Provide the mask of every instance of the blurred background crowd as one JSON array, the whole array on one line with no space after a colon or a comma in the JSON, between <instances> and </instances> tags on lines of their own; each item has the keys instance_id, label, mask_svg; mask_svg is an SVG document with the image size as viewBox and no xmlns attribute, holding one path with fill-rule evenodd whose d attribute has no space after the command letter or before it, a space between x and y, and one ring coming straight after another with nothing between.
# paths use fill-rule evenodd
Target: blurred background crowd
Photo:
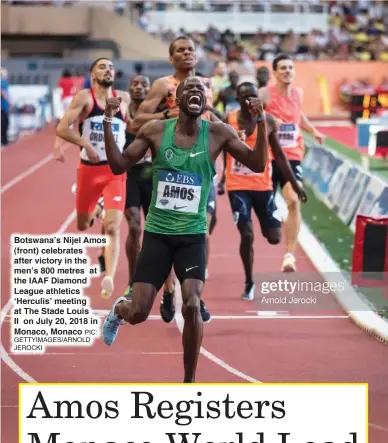
<instances>
[{"instance_id":1,"label":"blurred background crowd","mask_svg":"<svg viewBox=\"0 0 388 443\"><path fill-rule=\"evenodd\" d=\"M12 6L14 10L38 10L40 6L46 6L45 18L42 14L34 18L31 11L23 18L14 19L5 11L2 16L2 60L24 60L34 57L74 60L78 62L62 67L57 65L55 77L43 70L33 77L30 67L27 75L20 69L2 70L2 124L6 127L10 104L7 98L8 84L50 84L51 88L62 82L72 81L76 88L89 85L88 74L89 62L80 63L81 59L93 59L104 51L104 55L117 59L134 61L129 69L129 63L117 66L116 86L120 89L127 89L131 77L136 73L143 72L153 80L159 75L158 69L146 71L145 64L147 60L168 60L168 44L176 37L183 34L191 36L197 46L197 57L205 64L198 70L205 71L206 76L215 76L215 84L230 86L229 73L238 72L242 81L248 75L256 77L260 65L265 63L271 73L270 63L279 52L291 55L295 61L335 61L388 62L388 2L365 0L354 1L284 0L246 0L242 1L222 0L109 1L41 0L13 1L9 0L1 4ZM345 74L335 82L336 94L342 105L347 106L351 92L358 89L388 88L387 76L374 79L361 73L357 78L350 78ZM100 15L82 16L81 9L86 5L92 9L104 9L117 17ZM16 30L17 23L26 25L25 20L29 20L30 34L42 32L46 36L20 35L23 30ZM59 9L63 12L63 24L54 22L55 15L49 15L48 10L54 11ZM40 20L36 30L32 30L32 24ZM55 31L58 35L52 35L48 41L47 34ZM73 10L80 13L76 20ZM68 29L74 27L70 36ZM71 16L64 13L71 10Z\"/></svg>"},{"instance_id":2,"label":"blurred background crowd","mask_svg":"<svg viewBox=\"0 0 388 443\"><path fill-rule=\"evenodd\" d=\"M351 1L330 1L308 0L300 3L289 0L280 0L272 4L266 0L239 2L228 0L217 1L205 0L191 0L171 2L149 1L117 1L112 2L117 13L123 15L129 11L139 27L156 35L164 41L169 42L179 34L190 34L198 45L200 58L209 57L248 64L256 60L272 60L280 52L292 55L298 60L357 60L368 61L375 60L388 61L388 2L367 0ZM239 35L232 29L220 30L216 23L204 32L186 31L184 24L178 32L161 26L156 33L150 29L151 15L152 11L164 12L176 10L198 12L245 12L264 13L269 10L276 13L287 12L301 13L308 11L329 14L328 30L313 29L305 33L299 33L287 28L287 24L283 24L284 33L267 32L259 28L253 33L249 32L244 35ZM57 6L76 5L77 1L58 0L32 1L9 1L4 3L16 5L48 5Z\"/></svg>"}]
</instances>

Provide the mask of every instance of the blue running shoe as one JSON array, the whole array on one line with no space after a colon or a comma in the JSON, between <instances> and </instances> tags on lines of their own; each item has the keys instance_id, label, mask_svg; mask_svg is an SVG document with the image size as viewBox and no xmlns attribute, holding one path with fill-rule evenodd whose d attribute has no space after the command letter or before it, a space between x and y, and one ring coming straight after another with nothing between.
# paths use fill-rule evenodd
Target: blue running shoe
<instances>
[{"instance_id":1,"label":"blue running shoe","mask_svg":"<svg viewBox=\"0 0 388 443\"><path fill-rule=\"evenodd\" d=\"M104 343L108 345L112 345L118 333L119 326L125 323L125 320L119 319L115 313L115 308L117 304L123 301L127 301L126 297L119 297L114 303L112 308L104 322L102 330Z\"/></svg>"}]
</instances>

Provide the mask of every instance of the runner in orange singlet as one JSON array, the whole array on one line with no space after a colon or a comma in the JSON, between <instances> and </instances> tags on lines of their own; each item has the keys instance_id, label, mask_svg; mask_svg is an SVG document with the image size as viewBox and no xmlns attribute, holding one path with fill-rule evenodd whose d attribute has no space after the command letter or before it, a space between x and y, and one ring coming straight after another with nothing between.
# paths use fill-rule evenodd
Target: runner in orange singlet
<instances>
[{"instance_id":1,"label":"runner in orange singlet","mask_svg":"<svg viewBox=\"0 0 388 443\"><path fill-rule=\"evenodd\" d=\"M301 185L303 181L302 164L305 149L301 129L307 130L319 143L323 142L324 136L313 127L302 110L302 90L291 87L295 76L295 72L293 62L290 56L282 54L273 59L273 70L276 81L274 86L260 88L259 94L264 103L265 109L275 117L277 121L279 141L290 163L294 173ZM286 251L281 268L282 272L296 272L296 262L294 254L301 222L301 212L299 199L289 182L277 165L273 163L273 176L274 192L279 184L288 207L288 216L284 223L286 242Z\"/></svg>"},{"instance_id":2,"label":"runner in orange singlet","mask_svg":"<svg viewBox=\"0 0 388 443\"><path fill-rule=\"evenodd\" d=\"M138 131L140 127L148 121L157 119L162 120L172 118L178 118L179 114L179 109L176 103L176 91L180 83L187 78L195 75L195 67L197 63L196 50L194 42L188 36L181 36L172 41L169 48L169 60L175 69L175 74L157 79L153 84L146 98L140 106L135 116L133 123L133 130ZM167 323L173 322L175 314L174 298L175 282L175 277L172 271L165 285L160 308L160 312L163 320ZM200 303L201 314L203 322L210 322L211 316L201 298ZM208 110L202 117L211 120L218 120L216 116ZM211 214L208 218L209 226L212 217ZM208 210L212 207L208 202Z\"/></svg>"},{"instance_id":3,"label":"runner in orange singlet","mask_svg":"<svg viewBox=\"0 0 388 443\"><path fill-rule=\"evenodd\" d=\"M112 62L105 57L96 60L92 65L90 70L92 83L92 89L83 89L77 93L57 127L57 136L80 147L80 161L78 166L76 196L77 226L80 231L85 231L90 227L96 217L100 217L101 209L97 202L103 195L105 215L103 219L103 229L109 240L108 244L105 249L105 258L106 272L101 284L102 288L101 296L106 299L112 295L114 288L114 277L116 272L120 250L120 228L125 202L125 175L114 175L108 163L105 150L105 143L103 127L104 112L107 99L111 97L121 97L120 111L113 118L112 125L119 150L123 150L125 143L125 134L127 123L127 111L129 103L129 94L125 91L117 91L112 89L115 71ZM55 151L55 159L63 161L63 154ZM73 129L77 121L78 130Z\"/></svg>"},{"instance_id":4,"label":"runner in orange singlet","mask_svg":"<svg viewBox=\"0 0 388 443\"><path fill-rule=\"evenodd\" d=\"M245 273L245 288L241 298L245 300L254 300L255 285L253 280L254 236L251 215L252 208L260 222L262 234L270 244L278 244L281 237L281 221L276 214L277 210L274 198L272 178L272 159L292 185L294 191L303 202L307 199L303 190L299 185L288 161L279 143L276 127L276 122L273 116L266 113L267 132L269 145L266 167L263 173L255 173L238 162L230 155L226 153L225 169L221 183L226 182L226 186L234 219L240 233L240 253ZM258 97L258 89L253 83L245 82L237 87L237 99L240 105L240 110L235 110L227 114L227 123L232 126L249 147L254 148L257 135L257 126L255 120L249 109L247 103L250 98Z\"/></svg>"}]
</instances>

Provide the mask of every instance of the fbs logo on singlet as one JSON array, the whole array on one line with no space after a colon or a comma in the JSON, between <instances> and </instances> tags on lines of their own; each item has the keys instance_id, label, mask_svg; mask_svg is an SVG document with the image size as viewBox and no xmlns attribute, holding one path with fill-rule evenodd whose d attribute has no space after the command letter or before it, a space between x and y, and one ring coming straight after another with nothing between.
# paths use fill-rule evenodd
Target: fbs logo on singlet
<instances>
[{"instance_id":1,"label":"fbs logo on singlet","mask_svg":"<svg viewBox=\"0 0 388 443\"><path fill-rule=\"evenodd\" d=\"M165 181L169 182L173 182L175 181L175 177L172 173L168 173L165 178Z\"/></svg>"},{"instance_id":2,"label":"fbs logo on singlet","mask_svg":"<svg viewBox=\"0 0 388 443\"><path fill-rule=\"evenodd\" d=\"M201 198L202 184L203 180L200 174L185 171L161 170L159 173L157 191L157 202L155 206L160 209L177 211L191 213L198 213L199 205Z\"/></svg>"}]
</instances>

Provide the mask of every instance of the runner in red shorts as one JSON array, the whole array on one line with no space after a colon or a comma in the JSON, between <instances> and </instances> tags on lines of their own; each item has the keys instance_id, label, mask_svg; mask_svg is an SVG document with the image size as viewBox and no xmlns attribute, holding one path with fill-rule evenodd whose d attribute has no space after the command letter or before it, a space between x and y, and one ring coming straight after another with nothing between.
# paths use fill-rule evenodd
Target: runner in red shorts
<instances>
[{"instance_id":1,"label":"runner in red shorts","mask_svg":"<svg viewBox=\"0 0 388 443\"><path fill-rule=\"evenodd\" d=\"M77 93L57 128L57 135L63 139L80 147L80 162L78 167L76 196L77 226L80 231L84 231L92 225L95 218L101 218L103 213L103 229L108 238L109 242L105 250L105 258L106 272L101 284L102 288L101 297L106 298L110 297L114 289L113 281L117 266L120 250L120 241L119 230L124 210L125 200L126 175L114 175L111 170L106 157L103 127L104 111L107 98L119 96L121 100L120 110L112 119L112 127L117 145L122 151L126 140L127 112L129 101L129 93L122 91L117 91L112 89L115 73L112 62L106 58L100 58L93 63L90 70L92 85L92 89L83 89ZM104 212L98 202L102 195L104 200ZM78 132L71 127L78 122ZM61 159L62 153L56 153L57 159Z\"/></svg>"}]
</instances>

